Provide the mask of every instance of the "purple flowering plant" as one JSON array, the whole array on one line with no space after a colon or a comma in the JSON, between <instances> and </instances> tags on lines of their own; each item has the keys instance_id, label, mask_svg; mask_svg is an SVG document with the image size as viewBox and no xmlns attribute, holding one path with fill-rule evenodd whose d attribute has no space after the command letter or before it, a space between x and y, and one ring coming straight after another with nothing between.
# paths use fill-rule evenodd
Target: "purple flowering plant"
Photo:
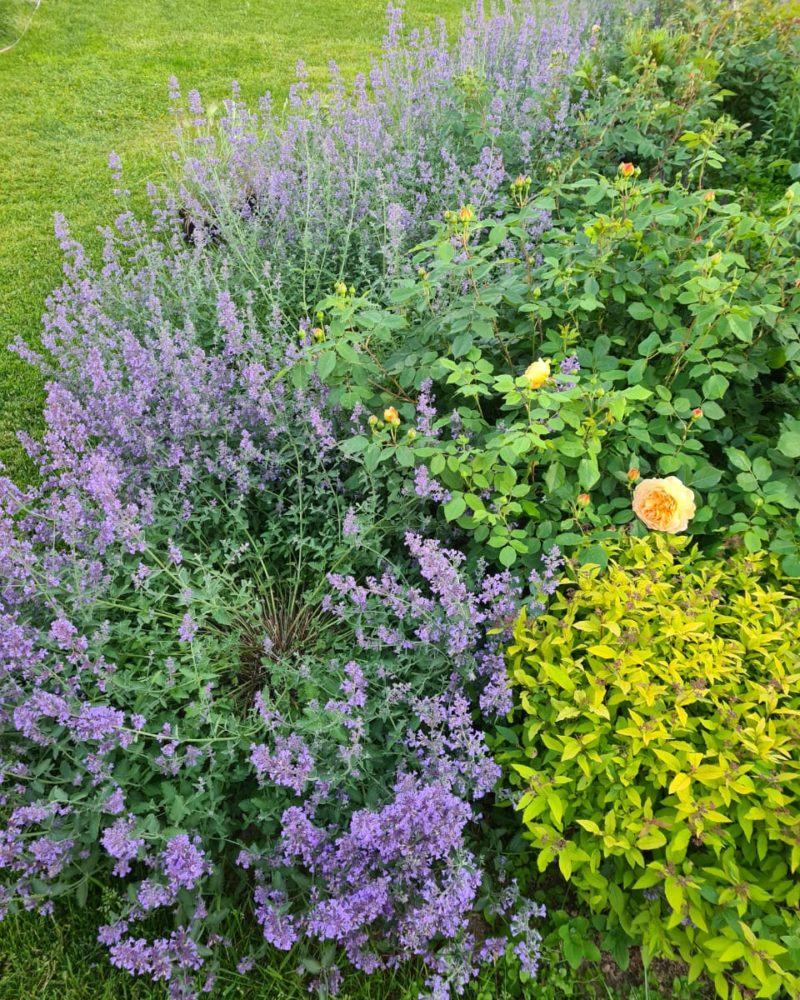
<instances>
[{"instance_id":1,"label":"purple flowering plant","mask_svg":"<svg viewBox=\"0 0 800 1000\"><path fill-rule=\"evenodd\" d=\"M403 541L406 558L393 564L371 545L380 532L360 509L336 510L336 491L321 491L325 460L309 468L246 498L194 485L194 508L187 518L174 497L163 493L131 545L128 536L104 538L101 556L90 560L90 527L83 524L76 548L65 548L62 521L48 520L46 502L59 483L24 492L4 483L4 557L8 574L2 616L3 723L9 735L3 758L3 801L10 819L0 841L4 909L21 906L47 914L60 894L86 902L91 882L109 885L107 921L98 932L115 966L168 983L172 997L192 997L227 943L222 928L231 906L252 911L263 938L260 950L298 948L312 967L320 955L330 981L338 951L366 974L414 957L428 965L431 989L460 984L505 950L512 902L488 914L499 929L490 946L473 929L479 898L498 877L511 884L498 853L480 834L481 817L499 777L485 734L510 706L502 644L521 604L552 590L559 570L555 552L542 580L522 582L506 572L467 571L464 554L410 531ZM306 517L315 527L312 541L302 532ZM176 930L159 930L168 916Z\"/></svg>"},{"instance_id":2,"label":"purple flowering plant","mask_svg":"<svg viewBox=\"0 0 800 1000\"><path fill-rule=\"evenodd\" d=\"M453 203L490 204L509 176L538 169L570 146L572 115L581 97L564 84L580 59L597 41L588 21L593 8L587 3L562 0L546 11L531 0L485 5L482 0L466 10L458 36L450 40L441 21L435 31L407 29L402 4L389 3L387 31L379 59L347 89L337 66L332 63L326 92L311 91L302 62L284 112L266 94L254 108L242 101L235 85L218 118L205 108L196 90L182 96L177 79L170 86L178 145L174 154L179 192L159 201L155 209L169 230L178 229L193 244L236 248L230 259L237 281L251 285L254 271L262 294L289 304L297 319L309 314L334 282L357 274L360 286L380 287L408 268L406 251L429 234L429 221ZM613 20L610 5L601 12L601 20Z\"/></svg>"},{"instance_id":3,"label":"purple flowering plant","mask_svg":"<svg viewBox=\"0 0 800 1000\"><path fill-rule=\"evenodd\" d=\"M203 324L186 318L178 331L167 319L167 289L148 290L151 309L165 299L163 326L115 339L113 324L98 306L101 282L75 248L67 286L53 298L45 337L58 365L50 370L44 439L27 445L40 466L40 483L24 489L0 478L2 724L8 735L2 760L3 804L10 818L0 843L3 911L21 906L47 915L60 895L85 905L92 885L106 885L106 919L98 934L115 966L167 983L172 997L192 997L214 971L231 907L252 913L262 936L261 951L295 946L334 983L337 953L368 974L410 958L423 961L440 996L504 950L512 903L489 915L499 931L489 947L470 924L498 869L504 834L478 835L499 774L485 736L509 706L502 641L523 599L538 600L555 586L557 552L539 582L491 572L426 534L432 523L425 490L399 489L388 515L385 485L347 455L340 442L366 422L366 414L338 405L321 379L292 380L314 348L311 335L299 344L276 321L264 332L246 301L238 307L226 289ZM408 822L403 841L392 841L401 815Z\"/></svg>"},{"instance_id":4,"label":"purple flowering plant","mask_svg":"<svg viewBox=\"0 0 800 1000\"><path fill-rule=\"evenodd\" d=\"M466 573L463 553L411 532L404 538L413 572L408 580L388 563L377 574L358 579L349 573L330 573L321 611L347 626L347 639L356 649L316 666L309 658L271 668L270 684L256 695L257 712L264 725L263 741L253 745L251 759L265 790L267 778L294 792L281 816L279 839L257 837L243 852L239 862L255 874L256 916L269 943L285 950L305 938L342 947L350 963L367 974L392 967L400 960L416 957L428 965L432 990L465 983L487 959L505 954L507 939L502 933L489 945L474 934L474 915L493 880L510 881L498 846L503 837L487 840L480 829L483 809L490 808L499 774L484 733L510 709L502 644L523 600L552 592L561 564L554 552L542 578L523 584L509 573ZM503 905L490 891L482 910L494 921L523 904L520 892L508 884ZM297 706L297 690L309 692L309 701ZM255 809L264 810L263 792L252 799Z\"/></svg>"}]
</instances>

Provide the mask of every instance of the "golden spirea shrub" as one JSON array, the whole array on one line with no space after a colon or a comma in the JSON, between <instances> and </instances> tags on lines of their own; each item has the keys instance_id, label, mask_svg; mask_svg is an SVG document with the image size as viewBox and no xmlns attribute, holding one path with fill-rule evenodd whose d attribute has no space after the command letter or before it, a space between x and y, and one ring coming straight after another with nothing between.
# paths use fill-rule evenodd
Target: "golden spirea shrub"
<instances>
[{"instance_id":1,"label":"golden spirea shrub","mask_svg":"<svg viewBox=\"0 0 800 1000\"><path fill-rule=\"evenodd\" d=\"M611 547L609 567L570 567L547 613L532 621L520 616L508 654L515 695L514 725L497 752L517 791L516 801L540 872L555 867L614 932L642 945L648 955L679 956L689 964L691 980L707 973L722 997L800 995L800 583L782 576L774 556L723 552L715 558L703 557L686 539L652 536Z\"/></svg>"}]
</instances>

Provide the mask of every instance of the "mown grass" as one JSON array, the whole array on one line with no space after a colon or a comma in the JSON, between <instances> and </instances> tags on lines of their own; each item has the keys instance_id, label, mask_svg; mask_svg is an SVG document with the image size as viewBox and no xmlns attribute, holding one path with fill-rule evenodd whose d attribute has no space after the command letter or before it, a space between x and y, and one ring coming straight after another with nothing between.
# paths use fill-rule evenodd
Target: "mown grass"
<instances>
[{"instance_id":1,"label":"mown grass","mask_svg":"<svg viewBox=\"0 0 800 1000\"><path fill-rule=\"evenodd\" d=\"M54 918L44 919L27 914L7 918L0 926L0 1000L150 1000L166 1000L166 988L147 979L137 979L110 966L105 948L96 943L97 914L91 906L85 910L59 910ZM524 985L504 974L502 967L487 970L465 990L464 1000L707 1000L712 994L699 985L688 987L683 979L673 979L667 962L646 974L626 975L606 963L586 963L579 971L572 970L558 953L545 948L538 981ZM310 995L296 972L298 955L274 952L268 962L261 961L246 977L236 973L235 958L221 968L210 996L215 1000L306 1000ZM346 971L339 1000L417 1000L424 983L416 968L408 965L379 975L366 976ZM234 940L233 952L238 958L247 953L243 925L234 917L225 930Z\"/></svg>"},{"instance_id":2,"label":"mown grass","mask_svg":"<svg viewBox=\"0 0 800 1000\"><path fill-rule=\"evenodd\" d=\"M170 123L167 107L167 78L176 73L186 89L196 87L211 101L228 96L230 80L237 79L246 98L255 98L268 89L282 102L299 58L306 62L312 83L324 83L328 61L334 58L349 74L366 67L379 45L384 26L384 0L106 0L43 0L21 42L0 57L0 134L3 146L0 170L0 460L20 479L32 473L15 438L17 429L37 430L43 389L38 375L5 349L17 334L35 342L46 295L59 282L61 262L52 227L53 212L65 212L75 235L94 249L98 246L97 227L113 219L116 210L106 158L113 148L122 156L135 206L144 206L143 182L164 178ZM35 8L34 0L0 0L0 48L12 41L25 26ZM440 15L454 25L464 4L461 0L407 0L408 20L415 24L431 23Z\"/></svg>"}]
</instances>

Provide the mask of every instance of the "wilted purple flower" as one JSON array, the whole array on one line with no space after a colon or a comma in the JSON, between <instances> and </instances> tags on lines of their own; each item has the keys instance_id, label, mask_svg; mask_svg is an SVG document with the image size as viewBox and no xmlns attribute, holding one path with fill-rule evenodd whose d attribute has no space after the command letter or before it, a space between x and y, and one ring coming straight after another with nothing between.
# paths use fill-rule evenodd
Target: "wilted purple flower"
<instances>
[{"instance_id":1,"label":"wilted purple flower","mask_svg":"<svg viewBox=\"0 0 800 1000\"><path fill-rule=\"evenodd\" d=\"M255 960L253 956L249 955L242 958L237 964L236 968L238 973L243 976L252 971L255 965Z\"/></svg>"},{"instance_id":2,"label":"wilted purple flower","mask_svg":"<svg viewBox=\"0 0 800 1000\"><path fill-rule=\"evenodd\" d=\"M514 945L514 953L519 960L522 970L534 979L537 975L541 951L542 934L532 924L532 920L543 919L546 915L546 907L529 900L521 902L512 918L510 930L513 936L520 939Z\"/></svg>"},{"instance_id":3,"label":"wilted purple flower","mask_svg":"<svg viewBox=\"0 0 800 1000\"><path fill-rule=\"evenodd\" d=\"M349 507L342 522L342 533L345 538L355 538L359 533L359 525L354 509Z\"/></svg>"}]
</instances>

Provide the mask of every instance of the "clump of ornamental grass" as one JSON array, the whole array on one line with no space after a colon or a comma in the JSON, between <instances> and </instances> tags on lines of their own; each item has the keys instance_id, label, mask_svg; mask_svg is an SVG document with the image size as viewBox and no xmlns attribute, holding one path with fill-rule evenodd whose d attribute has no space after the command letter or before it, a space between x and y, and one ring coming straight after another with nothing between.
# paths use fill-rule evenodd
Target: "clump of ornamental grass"
<instances>
[{"instance_id":1,"label":"clump of ornamental grass","mask_svg":"<svg viewBox=\"0 0 800 1000\"><path fill-rule=\"evenodd\" d=\"M309 648L314 649L320 642L322 633L326 626L326 617L312 595L291 586L279 588L268 586L262 591L260 603L253 610L233 621L233 627L239 638L240 669L236 677L237 695L249 706L255 694L269 683L272 664L290 658L301 657Z\"/></svg>"}]
</instances>

